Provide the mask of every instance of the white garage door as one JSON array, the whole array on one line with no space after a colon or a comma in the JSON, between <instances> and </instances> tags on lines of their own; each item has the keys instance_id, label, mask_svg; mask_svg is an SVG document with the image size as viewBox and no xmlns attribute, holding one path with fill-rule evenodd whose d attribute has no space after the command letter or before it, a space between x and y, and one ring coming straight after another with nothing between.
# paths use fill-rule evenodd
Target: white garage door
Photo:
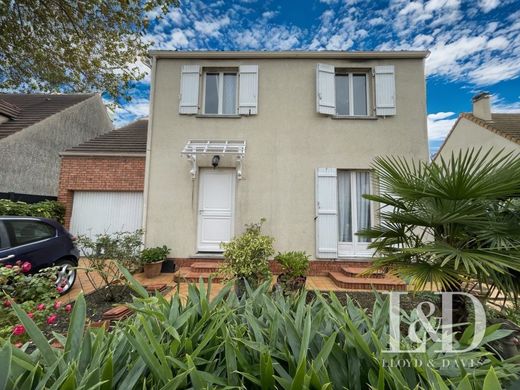
<instances>
[{"instance_id":1,"label":"white garage door","mask_svg":"<svg viewBox=\"0 0 520 390\"><path fill-rule=\"evenodd\" d=\"M131 232L141 228L142 220L143 192L105 192L83 191L74 191L73 205L70 228L71 233L77 235L87 235L93 237L97 234L120 232Z\"/></svg>"}]
</instances>

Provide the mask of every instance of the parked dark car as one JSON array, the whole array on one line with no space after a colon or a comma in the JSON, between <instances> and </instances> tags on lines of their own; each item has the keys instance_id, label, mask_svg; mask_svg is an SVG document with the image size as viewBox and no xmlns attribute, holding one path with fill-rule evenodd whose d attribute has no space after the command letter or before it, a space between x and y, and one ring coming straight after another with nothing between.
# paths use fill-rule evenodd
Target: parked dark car
<instances>
[{"instance_id":1,"label":"parked dark car","mask_svg":"<svg viewBox=\"0 0 520 390\"><path fill-rule=\"evenodd\" d=\"M59 266L56 285L62 288L62 293L68 291L74 283L76 278L76 269L79 258L79 252L74 243L75 238L61 225L55 221L43 218L29 217L0 216L0 263L14 265L18 260L31 263L33 273L43 268L54 266Z\"/></svg>"}]
</instances>

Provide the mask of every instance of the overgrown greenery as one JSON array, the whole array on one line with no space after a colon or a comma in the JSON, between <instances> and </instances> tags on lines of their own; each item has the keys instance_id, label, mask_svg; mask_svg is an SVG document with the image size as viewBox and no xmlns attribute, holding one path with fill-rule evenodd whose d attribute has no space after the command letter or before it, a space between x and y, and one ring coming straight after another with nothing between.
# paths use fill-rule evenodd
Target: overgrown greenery
<instances>
[{"instance_id":1,"label":"overgrown greenery","mask_svg":"<svg viewBox=\"0 0 520 390\"><path fill-rule=\"evenodd\" d=\"M150 22L157 20L167 13L170 7L179 5L178 0L102 1L85 0L81 1L59 0L49 1L27 0L0 1L0 89L15 90L30 92L38 91L47 92L106 92L117 101L121 99L130 100L129 88L132 81L142 79L145 74L138 62L145 57L150 44L145 35Z\"/></svg>"},{"instance_id":2,"label":"overgrown greenery","mask_svg":"<svg viewBox=\"0 0 520 390\"><path fill-rule=\"evenodd\" d=\"M62 224L64 223L65 208L64 205L56 201L44 201L32 204L30 204L23 202L16 202L4 199L0 199L0 215L19 216L26 216L39 217L53 219Z\"/></svg>"},{"instance_id":3,"label":"overgrown greenery","mask_svg":"<svg viewBox=\"0 0 520 390\"><path fill-rule=\"evenodd\" d=\"M19 304L31 317L35 323L42 327L55 322L58 317L71 308L58 302L59 293L55 285L57 268L53 267L45 268L34 274L30 274L31 266L30 262L19 262L14 265L0 265L0 338L11 338L12 342L17 343L27 340L27 334L25 328L20 322L12 307L13 302Z\"/></svg>"},{"instance_id":4,"label":"overgrown greenery","mask_svg":"<svg viewBox=\"0 0 520 390\"><path fill-rule=\"evenodd\" d=\"M146 248L141 251L140 258L141 264L149 264L165 260L169 254L170 250L167 246L163 245L162 247L158 247Z\"/></svg>"},{"instance_id":5,"label":"overgrown greenery","mask_svg":"<svg viewBox=\"0 0 520 390\"><path fill-rule=\"evenodd\" d=\"M78 236L77 244L82 254L88 261L85 270L85 275L95 291L100 291L106 301L112 302L117 300L116 292L118 284L122 281L123 277L118 268L116 262L121 263L124 267L132 272L136 272L140 268L142 240L143 234L143 230L137 230L133 232L122 232L99 234L93 238L85 235Z\"/></svg>"},{"instance_id":6,"label":"overgrown greenery","mask_svg":"<svg viewBox=\"0 0 520 390\"><path fill-rule=\"evenodd\" d=\"M381 195L365 195L365 198L378 202L382 207L380 224L360 234L373 239L369 247L376 250L375 266L395 273L407 280L417 289L434 286L446 291L479 290L484 297L498 293L516 302L520 289L520 261L520 204L517 199L520 195L520 156L516 154L490 151L472 150L453 155L447 160L440 158L432 162L410 162L397 157L375 159L374 170L380 186ZM464 310L460 304L462 319Z\"/></svg>"},{"instance_id":7,"label":"overgrown greenery","mask_svg":"<svg viewBox=\"0 0 520 390\"><path fill-rule=\"evenodd\" d=\"M282 273L287 274L289 277L294 278L302 277L306 276L309 268L309 255L307 255L305 251L288 251L290 252L278 253L274 259L279 263L282 269Z\"/></svg>"},{"instance_id":8,"label":"overgrown greenery","mask_svg":"<svg viewBox=\"0 0 520 390\"><path fill-rule=\"evenodd\" d=\"M428 352L396 355L384 352L388 341L388 302L377 299L371 316L350 301L344 306L332 295L329 301L320 295L307 305L305 294L295 298L269 293L269 282L249 292L239 300L229 284L213 300L209 299L211 286L189 287L189 296L185 305L177 294L167 301L160 294L153 298L123 269L139 297L131 306L138 314L120 323L110 333L101 328L87 329L85 322L85 302L82 296L78 297L71 318L67 337L56 336L65 348L55 349L19 307L13 306L38 349L36 353L28 354L5 341L0 351L0 388L10 389L27 388L64 388L86 389L94 387L128 389L246 388L251 389L394 389L473 389L498 390L517 377L520 367L517 359L502 361L481 348L471 352L446 355L436 352L433 344L429 344ZM488 329L484 343L507 334L495 328ZM389 362L398 358L414 360L416 365L393 367ZM461 363L475 362L476 368L462 368ZM404 338L403 347L407 346L409 339Z\"/></svg>"},{"instance_id":9,"label":"overgrown greenery","mask_svg":"<svg viewBox=\"0 0 520 390\"><path fill-rule=\"evenodd\" d=\"M266 219L262 218L259 222L246 225L246 229L244 233L234 238L228 243L222 243L221 246L224 250L224 265L222 268L222 272L227 275L239 279L244 279L254 286L269 278L271 274L268 260L274 253L273 244L275 238L261 234L261 228Z\"/></svg>"},{"instance_id":10,"label":"overgrown greenery","mask_svg":"<svg viewBox=\"0 0 520 390\"><path fill-rule=\"evenodd\" d=\"M280 287L284 292L289 293L303 289L305 286L307 273L310 265L309 260L309 256L303 251L291 251L289 252L279 253L275 256L274 260L280 264L282 272L277 278L277 287Z\"/></svg>"}]
</instances>

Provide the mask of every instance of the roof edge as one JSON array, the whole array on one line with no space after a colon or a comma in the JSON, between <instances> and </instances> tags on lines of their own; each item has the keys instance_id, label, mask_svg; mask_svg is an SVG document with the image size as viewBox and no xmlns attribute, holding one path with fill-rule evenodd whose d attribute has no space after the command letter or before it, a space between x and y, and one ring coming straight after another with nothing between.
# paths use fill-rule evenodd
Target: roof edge
<instances>
[{"instance_id":1,"label":"roof edge","mask_svg":"<svg viewBox=\"0 0 520 390\"><path fill-rule=\"evenodd\" d=\"M188 59L251 59L255 58L278 59L375 59L423 59L429 56L430 51L185 51L163 50L149 50L149 56L157 58Z\"/></svg>"},{"instance_id":2,"label":"roof edge","mask_svg":"<svg viewBox=\"0 0 520 390\"><path fill-rule=\"evenodd\" d=\"M59 153L59 156L64 157L141 157L145 158L146 154L145 152L92 152L82 151L84 152L76 151L65 151Z\"/></svg>"},{"instance_id":3,"label":"roof edge","mask_svg":"<svg viewBox=\"0 0 520 390\"><path fill-rule=\"evenodd\" d=\"M475 116L471 113L461 113L461 117L466 119L504 138L508 140L517 144L520 144L520 139L512 136L495 127L491 124ZM492 113L493 115L498 113Z\"/></svg>"}]
</instances>

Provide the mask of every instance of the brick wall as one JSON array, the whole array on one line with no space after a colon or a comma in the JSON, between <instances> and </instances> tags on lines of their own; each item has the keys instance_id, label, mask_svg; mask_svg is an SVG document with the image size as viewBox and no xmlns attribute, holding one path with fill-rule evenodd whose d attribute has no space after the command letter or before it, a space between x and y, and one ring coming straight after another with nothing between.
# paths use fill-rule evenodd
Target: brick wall
<instances>
[{"instance_id":1,"label":"brick wall","mask_svg":"<svg viewBox=\"0 0 520 390\"><path fill-rule=\"evenodd\" d=\"M74 191L144 191L145 158L141 156L135 157L95 157L73 156L64 156L61 161L61 168L59 182L58 200L66 205L65 226L69 228L73 202L73 195Z\"/></svg>"}]
</instances>

